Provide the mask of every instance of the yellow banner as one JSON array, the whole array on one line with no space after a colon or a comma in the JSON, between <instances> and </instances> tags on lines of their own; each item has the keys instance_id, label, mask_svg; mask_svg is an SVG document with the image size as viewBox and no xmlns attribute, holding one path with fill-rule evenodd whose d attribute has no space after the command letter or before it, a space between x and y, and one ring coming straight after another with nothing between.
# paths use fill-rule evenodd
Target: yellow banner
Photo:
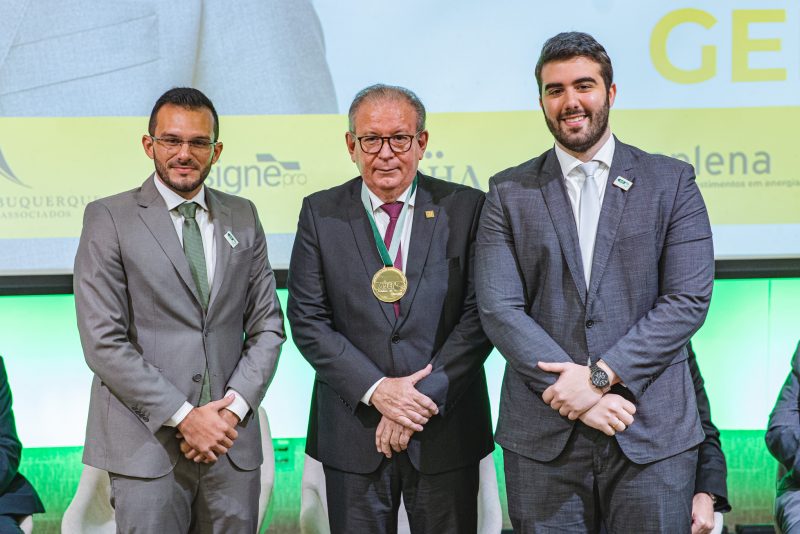
<instances>
[{"instance_id":1,"label":"yellow banner","mask_svg":"<svg viewBox=\"0 0 800 534\"><path fill-rule=\"evenodd\" d=\"M139 142L146 129L145 117L100 118L0 118L0 238L76 237L80 233L83 208L91 200L139 186L154 169ZM611 123L618 138L646 150L669 155L693 163L714 224L767 224L800 223L800 175L790 167L794 149L787 125L797 123L798 108L773 108L665 110L620 110L612 112ZM345 144L346 117L338 115L296 115L288 116L238 116L221 118L222 156L207 180L209 186L255 200L267 233L294 233L302 198L315 191L335 186L359 174L347 152ZM434 113L429 116L430 145L419 167L423 173L486 190L490 175L538 155L553 144L540 111L496 113Z\"/></svg>"}]
</instances>

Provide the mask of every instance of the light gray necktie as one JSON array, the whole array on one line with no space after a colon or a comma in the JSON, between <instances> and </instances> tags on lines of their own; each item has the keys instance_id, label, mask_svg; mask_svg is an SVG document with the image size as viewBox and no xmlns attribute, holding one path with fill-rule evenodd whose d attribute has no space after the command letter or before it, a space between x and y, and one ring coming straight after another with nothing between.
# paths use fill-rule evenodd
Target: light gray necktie
<instances>
[{"instance_id":1,"label":"light gray necktie","mask_svg":"<svg viewBox=\"0 0 800 534\"><path fill-rule=\"evenodd\" d=\"M580 165L578 169L585 175L585 180L581 190L579 206L579 221L578 228L579 240L587 292L589 287L594 248L600 213L600 194L594 177L601 163L597 161L590 161Z\"/></svg>"},{"instance_id":2,"label":"light gray necktie","mask_svg":"<svg viewBox=\"0 0 800 534\"><path fill-rule=\"evenodd\" d=\"M206 262L201 233L195 217L198 204L194 202L186 202L176 208L184 219L182 230L183 247L185 255L188 261L190 268L203 309L207 309L209 301L209 287ZM211 401L208 365L206 362L199 404L204 405Z\"/></svg>"}]
</instances>

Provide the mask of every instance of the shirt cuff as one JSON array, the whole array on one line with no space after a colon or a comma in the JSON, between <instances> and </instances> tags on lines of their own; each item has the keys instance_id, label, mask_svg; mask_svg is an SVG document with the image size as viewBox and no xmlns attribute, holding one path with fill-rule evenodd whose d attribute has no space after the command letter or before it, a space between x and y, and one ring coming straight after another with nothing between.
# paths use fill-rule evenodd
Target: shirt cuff
<instances>
[{"instance_id":1,"label":"shirt cuff","mask_svg":"<svg viewBox=\"0 0 800 534\"><path fill-rule=\"evenodd\" d=\"M368 406L371 406L371 397L379 385L387 377L382 377L370 387L364 395L360 400L360 401Z\"/></svg>"},{"instance_id":2,"label":"shirt cuff","mask_svg":"<svg viewBox=\"0 0 800 534\"><path fill-rule=\"evenodd\" d=\"M228 406L226 408L233 413L238 417L240 421L244 420L244 419L250 410L250 406L247 402L236 390L229 388L226 392L226 396L231 393L233 393L235 398L232 403Z\"/></svg>"},{"instance_id":3,"label":"shirt cuff","mask_svg":"<svg viewBox=\"0 0 800 534\"><path fill-rule=\"evenodd\" d=\"M190 412L194 407L193 405L188 402L184 402L182 406L171 416L171 418L164 423L164 426L173 427L177 427L182 421Z\"/></svg>"}]
</instances>

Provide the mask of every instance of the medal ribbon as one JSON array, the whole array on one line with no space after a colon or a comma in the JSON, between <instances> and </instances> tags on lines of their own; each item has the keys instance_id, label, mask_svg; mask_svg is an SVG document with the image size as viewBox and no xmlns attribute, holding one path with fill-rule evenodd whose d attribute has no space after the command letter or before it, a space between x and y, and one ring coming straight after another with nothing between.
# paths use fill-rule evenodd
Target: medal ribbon
<instances>
[{"instance_id":1,"label":"medal ribbon","mask_svg":"<svg viewBox=\"0 0 800 534\"><path fill-rule=\"evenodd\" d=\"M393 258L397 257L397 252L400 246L404 229L404 225L408 210L409 204L409 200L416 190L418 178L415 176L410 192L407 196L398 218L393 236L388 249L385 244L374 219L368 188L362 180L361 199L368 217L379 254L385 267L393 267Z\"/></svg>"}]
</instances>

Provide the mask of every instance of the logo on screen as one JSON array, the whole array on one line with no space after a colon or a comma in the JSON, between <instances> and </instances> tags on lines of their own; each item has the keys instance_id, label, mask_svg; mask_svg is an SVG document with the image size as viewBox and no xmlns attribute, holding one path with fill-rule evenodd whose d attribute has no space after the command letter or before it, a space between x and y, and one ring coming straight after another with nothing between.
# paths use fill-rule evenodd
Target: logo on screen
<instances>
[{"instance_id":1,"label":"logo on screen","mask_svg":"<svg viewBox=\"0 0 800 534\"><path fill-rule=\"evenodd\" d=\"M243 164L231 164L219 162L212 170L207 179L206 184L232 194L238 194L243 190L255 188L269 188L303 186L307 183L307 175L303 172L299 161L279 160L271 153L256 153L255 158L255 163Z\"/></svg>"},{"instance_id":2,"label":"logo on screen","mask_svg":"<svg viewBox=\"0 0 800 534\"><path fill-rule=\"evenodd\" d=\"M4 178L15 184L27 188L31 188L22 182L14 173L6 161L2 153L2 150L0 150L0 177Z\"/></svg>"},{"instance_id":3,"label":"logo on screen","mask_svg":"<svg viewBox=\"0 0 800 534\"><path fill-rule=\"evenodd\" d=\"M426 161L420 163L420 170L433 177L447 181L468 185L477 189L485 189L479 182L474 167L470 164L459 163L455 164L451 163L449 164L438 160L446 160L445 156L443 151L426 151L424 156Z\"/></svg>"}]
</instances>

